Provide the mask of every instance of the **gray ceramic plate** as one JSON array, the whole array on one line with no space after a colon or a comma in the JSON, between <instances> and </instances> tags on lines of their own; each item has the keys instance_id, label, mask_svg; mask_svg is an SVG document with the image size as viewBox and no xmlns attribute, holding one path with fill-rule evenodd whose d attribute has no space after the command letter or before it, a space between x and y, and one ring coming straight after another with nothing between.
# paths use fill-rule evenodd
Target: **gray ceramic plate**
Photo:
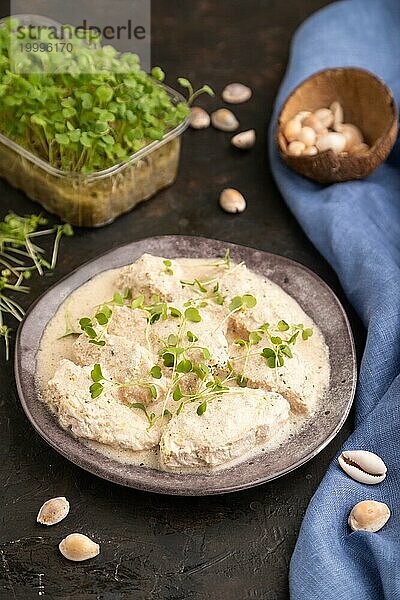
<instances>
[{"instance_id":1,"label":"gray ceramic plate","mask_svg":"<svg viewBox=\"0 0 400 600\"><path fill-rule=\"evenodd\" d=\"M16 343L15 369L17 385L22 406L28 418L38 433L58 452L77 465L96 475L125 486L153 492L180 495L203 495L225 493L258 485L288 473L311 459L331 441L341 428L349 412L354 395L356 380L356 367L354 345L350 327L343 308L330 288L316 275L301 265L283 257L229 243L201 238L173 236L146 239L118 248L83 266L51 288L31 307L19 330ZM35 384L36 357L42 334L49 321L69 294L99 272L131 263L145 252L171 257L210 257L223 255L228 247L234 261L245 261L250 269L273 280L294 297L322 331L330 350L331 362L331 382L320 409L300 432L282 447L268 453L263 453L232 468L211 474L182 475L122 464L88 448L61 428L45 406L39 401Z\"/></svg>"}]
</instances>

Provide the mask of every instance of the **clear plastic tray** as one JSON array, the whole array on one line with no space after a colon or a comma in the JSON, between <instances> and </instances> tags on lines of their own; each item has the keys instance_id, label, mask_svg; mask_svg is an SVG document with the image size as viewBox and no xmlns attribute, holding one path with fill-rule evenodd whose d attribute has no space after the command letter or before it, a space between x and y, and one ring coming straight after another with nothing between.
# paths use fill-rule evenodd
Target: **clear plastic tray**
<instances>
[{"instance_id":1,"label":"clear plastic tray","mask_svg":"<svg viewBox=\"0 0 400 600\"><path fill-rule=\"evenodd\" d=\"M22 190L33 200L39 203L48 211L56 214L66 221L74 225L92 227L98 227L111 222L120 215L130 210L139 203L151 197L159 190L168 186L174 182L178 171L181 143L180 136L190 123L187 117L183 122L166 134L162 140L152 142L131 156L127 162L117 164L107 169L86 175L57 169L0 133L0 176L6 179L11 185ZM179 93L161 83L174 104L186 101Z\"/></svg>"}]
</instances>

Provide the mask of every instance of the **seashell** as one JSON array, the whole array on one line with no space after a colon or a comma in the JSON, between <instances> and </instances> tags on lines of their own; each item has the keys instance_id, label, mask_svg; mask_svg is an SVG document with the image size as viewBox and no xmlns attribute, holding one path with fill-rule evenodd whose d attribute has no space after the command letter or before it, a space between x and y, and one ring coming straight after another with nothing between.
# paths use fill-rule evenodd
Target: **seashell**
<instances>
[{"instance_id":1,"label":"seashell","mask_svg":"<svg viewBox=\"0 0 400 600\"><path fill-rule=\"evenodd\" d=\"M287 150L287 154L291 156L301 156L304 151L306 147L304 143L299 141L295 140L288 145Z\"/></svg>"},{"instance_id":2,"label":"seashell","mask_svg":"<svg viewBox=\"0 0 400 600\"><path fill-rule=\"evenodd\" d=\"M225 212L232 213L239 213L243 212L246 208L246 203L245 199L242 194L238 191L232 188L227 188L222 191L219 202L221 207Z\"/></svg>"},{"instance_id":3,"label":"seashell","mask_svg":"<svg viewBox=\"0 0 400 600\"><path fill-rule=\"evenodd\" d=\"M372 452L360 450L358 451L345 451L339 456L338 461L342 469L351 477L358 482L366 484L376 484L381 482L385 479L387 471L387 467L381 458Z\"/></svg>"},{"instance_id":4,"label":"seashell","mask_svg":"<svg viewBox=\"0 0 400 600\"><path fill-rule=\"evenodd\" d=\"M332 126L335 131L339 131L338 127L342 125L344 118L343 108L339 102L335 101L330 106L330 110L332 111L333 117L333 124Z\"/></svg>"},{"instance_id":5,"label":"seashell","mask_svg":"<svg viewBox=\"0 0 400 600\"><path fill-rule=\"evenodd\" d=\"M222 97L225 102L233 104L239 104L245 102L251 98L252 94L252 90L248 87L240 83L231 83L225 87L222 93Z\"/></svg>"},{"instance_id":6,"label":"seashell","mask_svg":"<svg viewBox=\"0 0 400 600\"><path fill-rule=\"evenodd\" d=\"M39 511L37 517L37 522L44 525L50 526L58 523L64 519L68 515L70 507L69 503L65 497L57 497L46 501L42 506Z\"/></svg>"},{"instance_id":7,"label":"seashell","mask_svg":"<svg viewBox=\"0 0 400 600\"><path fill-rule=\"evenodd\" d=\"M315 111L314 115L320 122L325 128L330 128L332 125L334 121L334 117L333 113L330 109L326 108L322 108Z\"/></svg>"},{"instance_id":8,"label":"seashell","mask_svg":"<svg viewBox=\"0 0 400 600\"><path fill-rule=\"evenodd\" d=\"M314 129L308 126L303 126L298 137L299 141L304 143L306 147L307 146L314 146L316 142L317 135Z\"/></svg>"},{"instance_id":9,"label":"seashell","mask_svg":"<svg viewBox=\"0 0 400 600\"><path fill-rule=\"evenodd\" d=\"M59 549L62 555L69 560L74 561L83 561L96 557L100 552L100 546L85 535L78 533L74 533L69 535L60 542Z\"/></svg>"},{"instance_id":10,"label":"seashell","mask_svg":"<svg viewBox=\"0 0 400 600\"><path fill-rule=\"evenodd\" d=\"M244 131L233 136L231 140L232 145L238 148L243 150L252 148L255 144L256 140L256 133L254 129Z\"/></svg>"},{"instance_id":11,"label":"seashell","mask_svg":"<svg viewBox=\"0 0 400 600\"><path fill-rule=\"evenodd\" d=\"M317 153L318 155L318 150L316 146L307 146L302 153L302 156L315 156Z\"/></svg>"},{"instance_id":12,"label":"seashell","mask_svg":"<svg viewBox=\"0 0 400 600\"><path fill-rule=\"evenodd\" d=\"M345 136L340 133L334 132L327 132L329 133L319 135L316 144L317 147L320 152L330 150L337 154L344 151L346 144L346 140Z\"/></svg>"},{"instance_id":13,"label":"seashell","mask_svg":"<svg viewBox=\"0 0 400 600\"><path fill-rule=\"evenodd\" d=\"M237 130L239 126L239 122L234 114L228 109L222 108L212 113L211 118L211 123L215 128L220 130L229 132Z\"/></svg>"},{"instance_id":14,"label":"seashell","mask_svg":"<svg viewBox=\"0 0 400 600\"><path fill-rule=\"evenodd\" d=\"M288 121L283 129L283 133L287 141L290 142L297 140L300 134L302 129L302 125L300 119L293 118Z\"/></svg>"},{"instance_id":15,"label":"seashell","mask_svg":"<svg viewBox=\"0 0 400 600\"><path fill-rule=\"evenodd\" d=\"M209 127L211 120L209 114L205 110L197 106L191 107L190 122L190 126L194 129L204 129Z\"/></svg>"},{"instance_id":16,"label":"seashell","mask_svg":"<svg viewBox=\"0 0 400 600\"><path fill-rule=\"evenodd\" d=\"M348 524L353 531L362 531L377 532L386 524L390 517L390 508L384 503L371 500L366 500L361 502L360 502L354 506L348 518Z\"/></svg>"}]
</instances>

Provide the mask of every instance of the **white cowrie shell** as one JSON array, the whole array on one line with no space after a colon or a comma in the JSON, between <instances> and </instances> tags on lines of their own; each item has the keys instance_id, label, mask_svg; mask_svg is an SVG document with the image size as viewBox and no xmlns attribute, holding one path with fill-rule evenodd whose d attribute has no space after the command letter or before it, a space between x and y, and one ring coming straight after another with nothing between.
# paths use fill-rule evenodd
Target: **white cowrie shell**
<instances>
[{"instance_id":1,"label":"white cowrie shell","mask_svg":"<svg viewBox=\"0 0 400 600\"><path fill-rule=\"evenodd\" d=\"M68 515L70 507L68 500L64 497L58 497L47 500L41 507L37 516L37 522L44 525L50 526L58 523L64 519Z\"/></svg>"},{"instance_id":2,"label":"white cowrie shell","mask_svg":"<svg viewBox=\"0 0 400 600\"><path fill-rule=\"evenodd\" d=\"M225 87L222 93L222 97L225 102L233 104L240 104L250 99L252 95L252 91L249 87L244 85L240 83L231 83Z\"/></svg>"},{"instance_id":3,"label":"white cowrie shell","mask_svg":"<svg viewBox=\"0 0 400 600\"><path fill-rule=\"evenodd\" d=\"M93 558L100 553L100 546L85 535L78 533L74 533L69 535L60 542L59 549L62 555L69 560L79 562Z\"/></svg>"},{"instance_id":4,"label":"white cowrie shell","mask_svg":"<svg viewBox=\"0 0 400 600\"><path fill-rule=\"evenodd\" d=\"M222 191L220 197L219 202L222 209L226 212L234 214L243 212L246 208L246 201L244 197L238 190L231 188L227 188Z\"/></svg>"},{"instance_id":5,"label":"white cowrie shell","mask_svg":"<svg viewBox=\"0 0 400 600\"><path fill-rule=\"evenodd\" d=\"M371 485L380 483L385 479L387 471L387 467L381 458L372 452L359 450L360 451L345 451L339 456L338 461L342 469L352 478L358 482Z\"/></svg>"},{"instance_id":6,"label":"white cowrie shell","mask_svg":"<svg viewBox=\"0 0 400 600\"><path fill-rule=\"evenodd\" d=\"M389 507L384 503L371 500L368 500L357 503L353 508L348 518L348 524L353 531L361 531L378 532L387 522L391 515Z\"/></svg>"},{"instance_id":7,"label":"white cowrie shell","mask_svg":"<svg viewBox=\"0 0 400 600\"><path fill-rule=\"evenodd\" d=\"M204 129L209 127L211 121L209 114L205 110L197 106L191 107L190 122L190 126L194 129Z\"/></svg>"},{"instance_id":8,"label":"white cowrie shell","mask_svg":"<svg viewBox=\"0 0 400 600\"><path fill-rule=\"evenodd\" d=\"M211 122L214 128L224 131L228 132L237 130L239 126L239 122L234 114L230 110L223 108L221 108L212 113L211 118Z\"/></svg>"},{"instance_id":9,"label":"white cowrie shell","mask_svg":"<svg viewBox=\"0 0 400 600\"><path fill-rule=\"evenodd\" d=\"M256 139L256 133L254 129L241 132L232 137L231 144L237 148L242 150L246 150L251 148L255 145Z\"/></svg>"}]
</instances>

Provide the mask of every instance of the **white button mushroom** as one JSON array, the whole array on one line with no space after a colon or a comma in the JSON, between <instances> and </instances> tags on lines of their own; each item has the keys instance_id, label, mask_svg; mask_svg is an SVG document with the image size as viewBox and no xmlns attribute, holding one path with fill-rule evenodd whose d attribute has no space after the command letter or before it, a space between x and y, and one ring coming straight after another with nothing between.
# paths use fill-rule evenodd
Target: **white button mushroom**
<instances>
[{"instance_id":1,"label":"white button mushroom","mask_svg":"<svg viewBox=\"0 0 400 600\"><path fill-rule=\"evenodd\" d=\"M319 135L316 143L317 149L321 152L331 150L335 153L338 154L344 151L346 144L346 139L344 135L340 133L334 132L327 132L329 133Z\"/></svg>"},{"instance_id":2,"label":"white button mushroom","mask_svg":"<svg viewBox=\"0 0 400 600\"><path fill-rule=\"evenodd\" d=\"M304 143L299 141L293 141L288 145L287 150L287 154L291 156L300 156L304 151L306 147Z\"/></svg>"}]
</instances>

